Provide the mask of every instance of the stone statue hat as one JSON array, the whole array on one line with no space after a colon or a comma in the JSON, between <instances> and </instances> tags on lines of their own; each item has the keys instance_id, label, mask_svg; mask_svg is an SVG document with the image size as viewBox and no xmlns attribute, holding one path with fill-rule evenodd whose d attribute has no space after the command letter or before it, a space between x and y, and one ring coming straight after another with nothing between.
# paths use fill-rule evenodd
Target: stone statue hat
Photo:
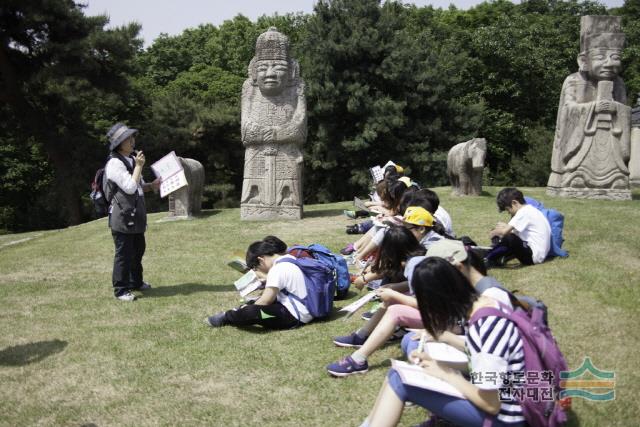
<instances>
[{"instance_id":1,"label":"stone statue hat","mask_svg":"<svg viewBox=\"0 0 640 427\"><path fill-rule=\"evenodd\" d=\"M267 31L259 35L256 42L255 59L258 60L282 60L286 61L289 60L289 40L287 36L277 31L277 27L270 27Z\"/></svg>"},{"instance_id":2,"label":"stone statue hat","mask_svg":"<svg viewBox=\"0 0 640 427\"><path fill-rule=\"evenodd\" d=\"M137 133L139 131L136 129L127 127L124 123L117 123L109 129L106 135L108 139L109 143L109 150L113 151L124 141L131 136Z\"/></svg>"},{"instance_id":3,"label":"stone statue hat","mask_svg":"<svg viewBox=\"0 0 640 427\"><path fill-rule=\"evenodd\" d=\"M591 49L603 48L612 49L617 49L622 50L625 42L625 36L621 28L621 16L586 15L581 17L580 46L581 52L585 52Z\"/></svg>"}]
</instances>

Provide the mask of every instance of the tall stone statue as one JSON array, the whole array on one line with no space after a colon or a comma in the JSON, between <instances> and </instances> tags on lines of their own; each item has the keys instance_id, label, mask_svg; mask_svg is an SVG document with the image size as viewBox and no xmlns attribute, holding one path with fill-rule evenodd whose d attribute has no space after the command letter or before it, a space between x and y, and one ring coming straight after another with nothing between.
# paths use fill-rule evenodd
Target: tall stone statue
<instances>
[{"instance_id":1,"label":"tall stone statue","mask_svg":"<svg viewBox=\"0 0 640 427\"><path fill-rule=\"evenodd\" d=\"M547 193L557 196L603 199L630 199L628 162L630 154L630 108L626 104L626 89L623 81L618 75L621 70L621 56L625 38L621 30L621 18L614 16L582 16L580 37L581 51L578 57L579 71L567 77L562 88L560 99Z\"/></svg>"},{"instance_id":2,"label":"tall stone statue","mask_svg":"<svg viewBox=\"0 0 640 427\"><path fill-rule=\"evenodd\" d=\"M255 55L248 67L249 78L243 83L241 105L241 135L243 144L246 148L243 185L241 199L241 219L300 219L302 215L302 157L301 147L306 140L307 126L306 102L304 92L304 83L300 77L298 62L289 56L289 39L272 27L257 38Z\"/></svg>"},{"instance_id":3,"label":"tall stone statue","mask_svg":"<svg viewBox=\"0 0 640 427\"><path fill-rule=\"evenodd\" d=\"M639 92L635 107L632 109L631 130L631 151L629 165L629 170L630 174L629 178L631 187L640 187L640 94Z\"/></svg>"}]
</instances>

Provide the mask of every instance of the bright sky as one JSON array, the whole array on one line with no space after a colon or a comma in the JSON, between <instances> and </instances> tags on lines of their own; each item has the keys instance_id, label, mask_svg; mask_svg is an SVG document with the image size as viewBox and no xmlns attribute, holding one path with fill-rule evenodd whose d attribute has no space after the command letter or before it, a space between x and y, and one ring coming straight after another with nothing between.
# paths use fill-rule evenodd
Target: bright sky
<instances>
[{"instance_id":1,"label":"bright sky","mask_svg":"<svg viewBox=\"0 0 640 427\"><path fill-rule=\"evenodd\" d=\"M261 15L272 15L277 12L282 15L292 12L301 12L308 13L312 12L315 0L273 0L269 1L261 0L75 0L79 3L89 4L85 11L86 15L106 14L111 17L110 26L119 26L134 21L142 25L141 35L145 42L145 47L149 46L160 33L166 33L170 35L176 35L188 28L196 27L200 24L209 23L218 26L225 21L241 14L254 21ZM425 0L409 1L405 0L404 3L413 3L420 7L430 4L436 7L447 8L450 3L461 9L465 9L482 2L478 0ZM600 0L609 8L622 6L624 0Z\"/></svg>"}]
</instances>

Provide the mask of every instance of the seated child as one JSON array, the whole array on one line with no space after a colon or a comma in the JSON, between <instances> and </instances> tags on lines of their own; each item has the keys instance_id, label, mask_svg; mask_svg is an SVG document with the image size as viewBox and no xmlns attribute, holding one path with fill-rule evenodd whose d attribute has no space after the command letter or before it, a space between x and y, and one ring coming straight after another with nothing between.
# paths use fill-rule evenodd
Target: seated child
<instances>
[{"instance_id":1,"label":"seated child","mask_svg":"<svg viewBox=\"0 0 640 427\"><path fill-rule=\"evenodd\" d=\"M490 374L508 378L524 372L524 356L523 343L517 327L509 320L489 315L468 325L464 338L465 348L469 356L469 370L477 375L478 380L471 382L464 377L461 371L446 362L436 362L425 353L413 353L412 357L428 374L448 383L459 391L463 397L456 397L426 388L414 387L403 382L396 370L391 369L367 418L360 427L385 427L397 425L407 401L414 402L441 418L460 426L481 426L486 425L519 427L526 425L521 405L515 398L501 400L499 387L518 387L514 383L486 380ZM428 257L416 266L411 283L415 290L419 309L425 328L430 335L437 337L461 320L468 322L474 313L484 307L499 307L494 299L478 295L467 278L451 264L442 258Z\"/></svg>"},{"instance_id":2,"label":"seated child","mask_svg":"<svg viewBox=\"0 0 640 427\"><path fill-rule=\"evenodd\" d=\"M530 265L542 263L546 258L550 248L551 230L548 220L538 209L526 203L522 192L514 188L504 188L498 194L496 199L499 212L506 211L512 216L509 223L499 222L490 233L490 237L498 242L495 247L487 254L486 258L489 265L500 265L499 259L514 255L523 265Z\"/></svg>"},{"instance_id":3,"label":"seated child","mask_svg":"<svg viewBox=\"0 0 640 427\"><path fill-rule=\"evenodd\" d=\"M246 254L246 263L249 268L254 270L258 276L266 277L265 288L258 300L251 304L244 304L239 307L207 317L205 321L210 327L260 325L269 329L287 329L296 327L309 322L313 319L304 304L287 295L292 294L302 300L307 296L307 292L303 273L298 266L289 262L279 262L284 258L295 258L285 254L286 246L281 240L273 236L269 236L262 240L252 243L249 247Z\"/></svg>"},{"instance_id":4,"label":"seated child","mask_svg":"<svg viewBox=\"0 0 640 427\"><path fill-rule=\"evenodd\" d=\"M394 333L396 327L423 328L422 321L415 298L407 296L403 299L397 298L386 298L382 290L381 296L387 309L381 311L385 314L374 316L365 326L349 336L335 338L334 343L339 346L359 348L352 355L326 367L333 376L342 376L368 372L368 358L388 341ZM488 282L497 282L494 278L486 276L486 271L482 258L473 251L468 251L461 241L444 239L430 246L425 257L438 257L446 259L454 265L469 281L475 287ZM496 287L489 287L482 294L511 307L509 294ZM464 351L464 343L453 332L445 331L439 338L440 342L446 343ZM414 256L407 261L404 271L405 276L411 281L415 266L424 260L425 256Z\"/></svg>"}]
</instances>

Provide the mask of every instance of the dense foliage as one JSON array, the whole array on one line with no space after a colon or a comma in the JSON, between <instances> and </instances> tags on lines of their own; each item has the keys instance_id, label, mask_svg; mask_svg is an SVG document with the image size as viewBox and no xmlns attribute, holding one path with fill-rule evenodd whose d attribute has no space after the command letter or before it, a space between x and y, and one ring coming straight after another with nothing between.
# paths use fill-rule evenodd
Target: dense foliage
<instances>
[{"instance_id":1,"label":"dense foliage","mask_svg":"<svg viewBox=\"0 0 640 427\"><path fill-rule=\"evenodd\" d=\"M174 149L179 156L195 158L204 164L206 173L205 207L237 205L242 179L244 149L240 141L240 92L258 35L273 25L289 36L294 57L300 61L306 88L309 116L309 133L305 151L305 202L343 200L366 190L369 167L392 159L407 167L413 177L426 186L446 184L445 155L452 145L478 135L489 140L487 180L491 184L542 185L546 183L559 94L563 79L577 69L580 15L613 13L622 16L627 39L624 77L633 103L640 88L640 0L626 0L622 8L609 10L595 1L528 0L519 4L498 0L466 10L420 7L376 0L319 0L312 15L263 16L254 23L240 15L217 27L210 24L188 29L178 36L162 35L143 51L137 24L106 30L106 16L86 17L82 6L71 0L6 0L0 9L0 229L18 230L59 227L91 218L87 186L107 154L104 133L118 119L142 130L137 141L152 160ZM166 206L166 200L154 201L156 209Z\"/></svg>"}]
</instances>

